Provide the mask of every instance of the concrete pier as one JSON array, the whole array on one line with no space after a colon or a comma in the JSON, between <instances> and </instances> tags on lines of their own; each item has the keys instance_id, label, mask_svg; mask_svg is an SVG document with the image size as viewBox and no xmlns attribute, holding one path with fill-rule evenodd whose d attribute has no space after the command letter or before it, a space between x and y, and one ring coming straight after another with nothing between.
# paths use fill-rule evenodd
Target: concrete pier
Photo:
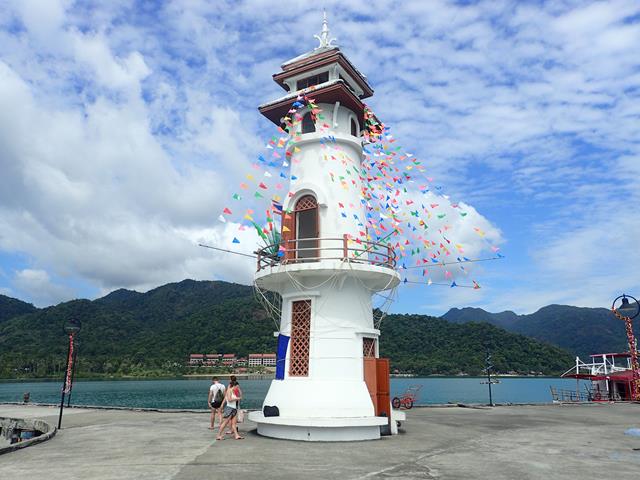
<instances>
[{"instance_id":1,"label":"concrete pier","mask_svg":"<svg viewBox=\"0 0 640 480\"><path fill-rule=\"evenodd\" d=\"M617 404L613 405L572 405L512 406L481 409L461 408L416 408L410 411L400 435L369 442L341 443L307 443L265 438L254 434L255 425L248 423L242 426L246 439L237 442L229 436L223 442L215 442L213 433L208 430L208 413L171 413L65 408L63 428L49 441L0 456L0 478L95 479L290 479L422 479L557 479L596 478L637 479L640 471L640 437L625 435L625 430L640 427L640 404ZM58 409L48 407L0 405L0 416L43 419L55 423Z\"/></svg>"}]
</instances>

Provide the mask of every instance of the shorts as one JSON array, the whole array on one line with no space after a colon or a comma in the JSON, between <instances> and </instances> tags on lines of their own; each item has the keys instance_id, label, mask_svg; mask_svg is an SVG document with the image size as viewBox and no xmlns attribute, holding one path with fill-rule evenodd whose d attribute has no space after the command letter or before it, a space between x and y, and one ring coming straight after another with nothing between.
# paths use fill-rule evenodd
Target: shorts
<instances>
[{"instance_id":1,"label":"shorts","mask_svg":"<svg viewBox=\"0 0 640 480\"><path fill-rule=\"evenodd\" d=\"M235 417L237 413L237 410L238 409L227 406L225 406L223 410L223 417L226 418L231 418Z\"/></svg>"},{"instance_id":2,"label":"shorts","mask_svg":"<svg viewBox=\"0 0 640 480\"><path fill-rule=\"evenodd\" d=\"M215 401L210 403L211 408L215 409L219 409L221 407L222 401Z\"/></svg>"}]
</instances>

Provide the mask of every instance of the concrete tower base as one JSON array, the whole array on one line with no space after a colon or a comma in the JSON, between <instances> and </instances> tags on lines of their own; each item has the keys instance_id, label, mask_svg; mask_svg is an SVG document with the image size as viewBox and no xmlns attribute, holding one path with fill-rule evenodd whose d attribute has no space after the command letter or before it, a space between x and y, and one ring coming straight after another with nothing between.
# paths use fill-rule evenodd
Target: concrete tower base
<instances>
[{"instance_id":1,"label":"concrete tower base","mask_svg":"<svg viewBox=\"0 0 640 480\"><path fill-rule=\"evenodd\" d=\"M384 417L327 418L310 418L264 417L262 412L252 412L248 415L250 420L256 422L258 426L257 430L260 435L274 438L304 441L355 441L374 440L380 438L380 427L388 424L388 419Z\"/></svg>"}]
</instances>

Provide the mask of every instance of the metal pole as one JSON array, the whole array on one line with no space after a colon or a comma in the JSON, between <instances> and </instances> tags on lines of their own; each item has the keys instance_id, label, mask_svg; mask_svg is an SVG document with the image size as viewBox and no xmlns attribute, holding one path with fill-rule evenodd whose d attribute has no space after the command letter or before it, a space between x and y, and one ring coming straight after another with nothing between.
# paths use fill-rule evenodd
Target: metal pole
<instances>
[{"instance_id":1,"label":"metal pole","mask_svg":"<svg viewBox=\"0 0 640 480\"><path fill-rule=\"evenodd\" d=\"M490 370L488 367L487 372L487 377L489 389L489 394L490 406L493 406L492 397L492 384L491 379Z\"/></svg>"},{"instance_id":2,"label":"metal pole","mask_svg":"<svg viewBox=\"0 0 640 480\"><path fill-rule=\"evenodd\" d=\"M486 353L486 357L485 364L487 376L487 381L489 392L489 405L493 407L492 394L492 389L491 370L493 366L491 363L491 354L489 348L487 348Z\"/></svg>"},{"instance_id":3,"label":"metal pole","mask_svg":"<svg viewBox=\"0 0 640 480\"><path fill-rule=\"evenodd\" d=\"M62 420L63 410L64 406L65 390L67 378L69 371L70 366L69 357L71 350L71 345L73 341L73 334L69 334L69 342L67 356L67 367L66 369L62 387L60 407L58 425L57 429L60 429Z\"/></svg>"}]
</instances>

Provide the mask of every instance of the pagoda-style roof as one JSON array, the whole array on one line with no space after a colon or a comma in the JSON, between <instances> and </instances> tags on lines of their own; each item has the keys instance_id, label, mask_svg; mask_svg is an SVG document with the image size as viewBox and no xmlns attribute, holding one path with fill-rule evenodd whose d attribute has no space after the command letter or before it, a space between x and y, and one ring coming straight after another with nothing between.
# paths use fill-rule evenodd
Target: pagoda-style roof
<instances>
[{"instance_id":1,"label":"pagoda-style roof","mask_svg":"<svg viewBox=\"0 0 640 480\"><path fill-rule=\"evenodd\" d=\"M273 75L273 79L284 89L288 89L284 82L288 78L331 64L336 63L342 67L353 79L363 91L361 98L367 98L373 95L373 91L366 78L348 59L340 50L337 46L328 46L319 48L290 60L282 65L283 71Z\"/></svg>"},{"instance_id":2,"label":"pagoda-style roof","mask_svg":"<svg viewBox=\"0 0 640 480\"><path fill-rule=\"evenodd\" d=\"M300 55L281 64L281 68L284 70L290 70L294 64L296 64L316 55L328 52L337 51L340 49L337 45L330 45L332 46L319 47L313 50Z\"/></svg>"},{"instance_id":3,"label":"pagoda-style roof","mask_svg":"<svg viewBox=\"0 0 640 480\"><path fill-rule=\"evenodd\" d=\"M341 79L336 79L305 89L292 93L273 101L259 106L259 111L275 124L279 126L282 118L286 116L291 107L292 103L296 100L299 94L303 93L312 98L316 104L323 103L334 103L338 101L344 106L348 108L358 115L358 121L363 125L364 104Z\"/></svg>"}]
</instances>

